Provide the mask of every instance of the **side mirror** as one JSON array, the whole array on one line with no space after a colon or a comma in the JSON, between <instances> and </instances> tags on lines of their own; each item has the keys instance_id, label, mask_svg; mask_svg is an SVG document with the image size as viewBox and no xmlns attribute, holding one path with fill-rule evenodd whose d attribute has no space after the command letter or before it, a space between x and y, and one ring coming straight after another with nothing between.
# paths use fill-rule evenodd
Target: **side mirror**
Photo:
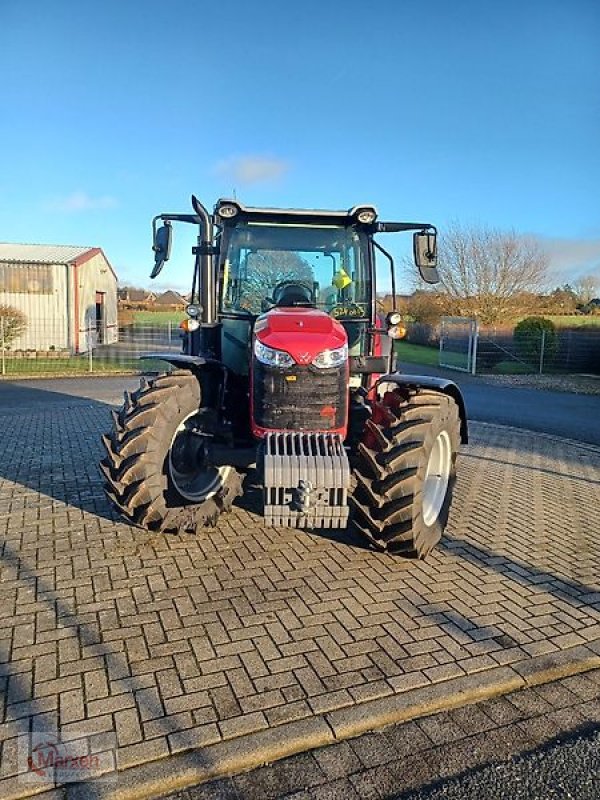
<instances>
[{"instance_id":1,"label":"side mirror","mask_svg":"<svg viewBox=\"0 0 600 800\"><path fill-rule=\"evenodd\" d=\"M155 254L155 263L150 276L152 279L157 277L163 267L165 262L169 259L170 255L172 238L172 227L170 222L166 221L162 226L154 230L153 243L153 250Z\"/></svg>"},{"instance_id":2,"label":"side mirror","mask_svg":"<svg viewBox=\"0 0 600 800\"><path fill-rule=\"evenodd\" d=\"M425 232L421 231L413 234L413 244L414 260L422 278L425 282L431 284L439 282L439 275L437 269L437 241L435 232Z\"/></svg>"}]
</instances>

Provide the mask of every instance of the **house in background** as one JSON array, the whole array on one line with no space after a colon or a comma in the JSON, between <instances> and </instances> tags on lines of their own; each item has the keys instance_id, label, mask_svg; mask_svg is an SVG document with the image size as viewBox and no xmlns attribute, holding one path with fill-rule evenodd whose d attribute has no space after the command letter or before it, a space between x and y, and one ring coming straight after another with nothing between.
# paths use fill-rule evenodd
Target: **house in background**
<instances>
[{"instance_id":1,"label":"house in background","mask_svg":"<svg viewBox=\"0 0 600 800\"><path fill-rule=\"evenodd\" d=\"M186 298L174 290L167 290L156 297L155 306L164 308L166 307L175 309L184 308L186 304Z\"/></svg>"},{"instance_id":2,"label":"house in background","mask_svg":"<svg viewBox=\"0 0 600 800\"><path fill-rule=\"evenodd\" d=\"M125 308L138 308L142 309L150 306L156 301L156 293L145 289L140 289L128 286L123 286L118 288L118 302Z\"/></svg>"},{"instance_id":3,"label":"house in background","mask_svg":"<svg viewBox=\"0 0 600 800\"><path fill-rule=\"evenodd\" d=\"M27 327L21 335L10 343L11 350L67 350L73 353L86 352L91 345L115 343L118 339L117 314L117 277L101 248L54 245L0 243L0 306L11 306L23 312L27 319Z\"/></svg>"}]
</instances>

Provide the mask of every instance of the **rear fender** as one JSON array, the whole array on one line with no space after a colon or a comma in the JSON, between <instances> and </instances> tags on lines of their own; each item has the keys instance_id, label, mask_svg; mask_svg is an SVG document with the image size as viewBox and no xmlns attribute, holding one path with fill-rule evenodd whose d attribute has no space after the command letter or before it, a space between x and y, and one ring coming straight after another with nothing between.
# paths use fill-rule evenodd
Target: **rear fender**
<instances>
[{"instance_id":1,"label":"rear fender","mask_svg":"<svg viewBox=\"0 0 600 800\"><path fill-rule=\"evenodd\" d=\"M457 384L449 380L432 376L423 376L400 373L393 373L381 376L377 382L377 386L383 383L394 383L400 387L404 387L412 389L427 389L440 392L453 398L457 404L459 412L461 427L461 442L465 444L468 443L468 425L466 408L463 395Z\"/></svg>"},{"instance_id":2,"label":"rear fender","mask_svg":"<svg viewBox=\"0 0 600 800\"><path fill-rule=\"evenodd\" d=\"M202 406L222 410L227 378L227 369L221 361L200 356L195 356L178 353L158 352L156 353L146 353L140 356L140 359L162 360L172 365L178 369L191 371L200 383L202 395Z\"/></svg>"}]
</instances>

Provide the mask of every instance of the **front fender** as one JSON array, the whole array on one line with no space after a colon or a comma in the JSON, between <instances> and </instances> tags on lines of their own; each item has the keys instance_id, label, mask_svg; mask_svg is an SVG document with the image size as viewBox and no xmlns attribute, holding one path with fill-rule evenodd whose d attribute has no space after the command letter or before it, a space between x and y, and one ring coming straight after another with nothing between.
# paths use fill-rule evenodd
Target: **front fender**
<instances>
[{"instance_id":1,"label":"front fender","mask_svg":"<svg viewBox=\"0 0 600 800\"><path fill-rule=\"evenodd\" d=\"M144 353L139 356L140 359L163 360L181 369L186 369L193 372L204 366L211 364L221 366L221 362L212 359L208 359L198 356L193 356L180 353L159 352L153 353Z\"/></svg>"},{"instance_id":2,"label":"front fender","mask_svg":"<svg viewBox=\"0 0 600 800\"><path fill-rule=\"evenodd\" d=\"M465 444L468 443L468 425L466 407L463 395L457 384L448 379L431 376L425 376L400 373L392 373L381 376L377 381L376 386L382 383L394 383L398 385L413 389L425 388L440 392L448 395L454 399L458 406L461 426L461 442Z\"/></svg>"},{"instance_id":3,"label":"front fender","mask_svg":"<svg viewBox=\"0 0 600 800\"><path fill-rule=\"evenodd\" d=\"M177 368L192 372L200 384L202 393L203 405L207 407L221 409L227 380L227 369L220 360L178 353L160 352L146 353L139 356L140 359L163 360Z\"/></svg>"}]
</instances>

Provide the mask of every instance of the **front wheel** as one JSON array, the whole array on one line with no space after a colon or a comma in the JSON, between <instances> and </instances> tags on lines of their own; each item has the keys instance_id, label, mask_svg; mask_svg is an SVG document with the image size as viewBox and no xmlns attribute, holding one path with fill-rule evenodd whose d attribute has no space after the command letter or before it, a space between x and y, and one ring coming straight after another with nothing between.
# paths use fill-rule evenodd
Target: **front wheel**
<instances>
[{"instance_id":1,"label":"front wheel","mask_svg":"<svg viewBox=\"0 0 600 800\"><path fill-rule=\"evenodd\" d=\"M235 498L242 493L240 476L232 466L214 466L210 460L210 436L204 421L211 412L202 408L200 387L196 378L188 372L160 376L149 382L143 380L140 388L131 395L127 394L122 409L113 413L114 429L102 439L108 454L100 466L106 480L105 491L112 504L134 524L151 530L194 531L201 525L214 525L221 512L229 510Z\"/></svg>"},{"instance_id":2,"label":"front wheel","mask_svg":"<svg viewBox=\"0 0 600 800\"><path fill-rule=\"evenodd\" d=\"M356 487L352 499L356 527L379 549L411 557L424 558L440 540L447 522L455 480L455 463L460 440L460 422L457 404L448 395L424 390L406 390L388 393L383 415L378 422L370 420L366 426L364 439L359 446L355 466Z\"/></svg>"}]
</instances>

